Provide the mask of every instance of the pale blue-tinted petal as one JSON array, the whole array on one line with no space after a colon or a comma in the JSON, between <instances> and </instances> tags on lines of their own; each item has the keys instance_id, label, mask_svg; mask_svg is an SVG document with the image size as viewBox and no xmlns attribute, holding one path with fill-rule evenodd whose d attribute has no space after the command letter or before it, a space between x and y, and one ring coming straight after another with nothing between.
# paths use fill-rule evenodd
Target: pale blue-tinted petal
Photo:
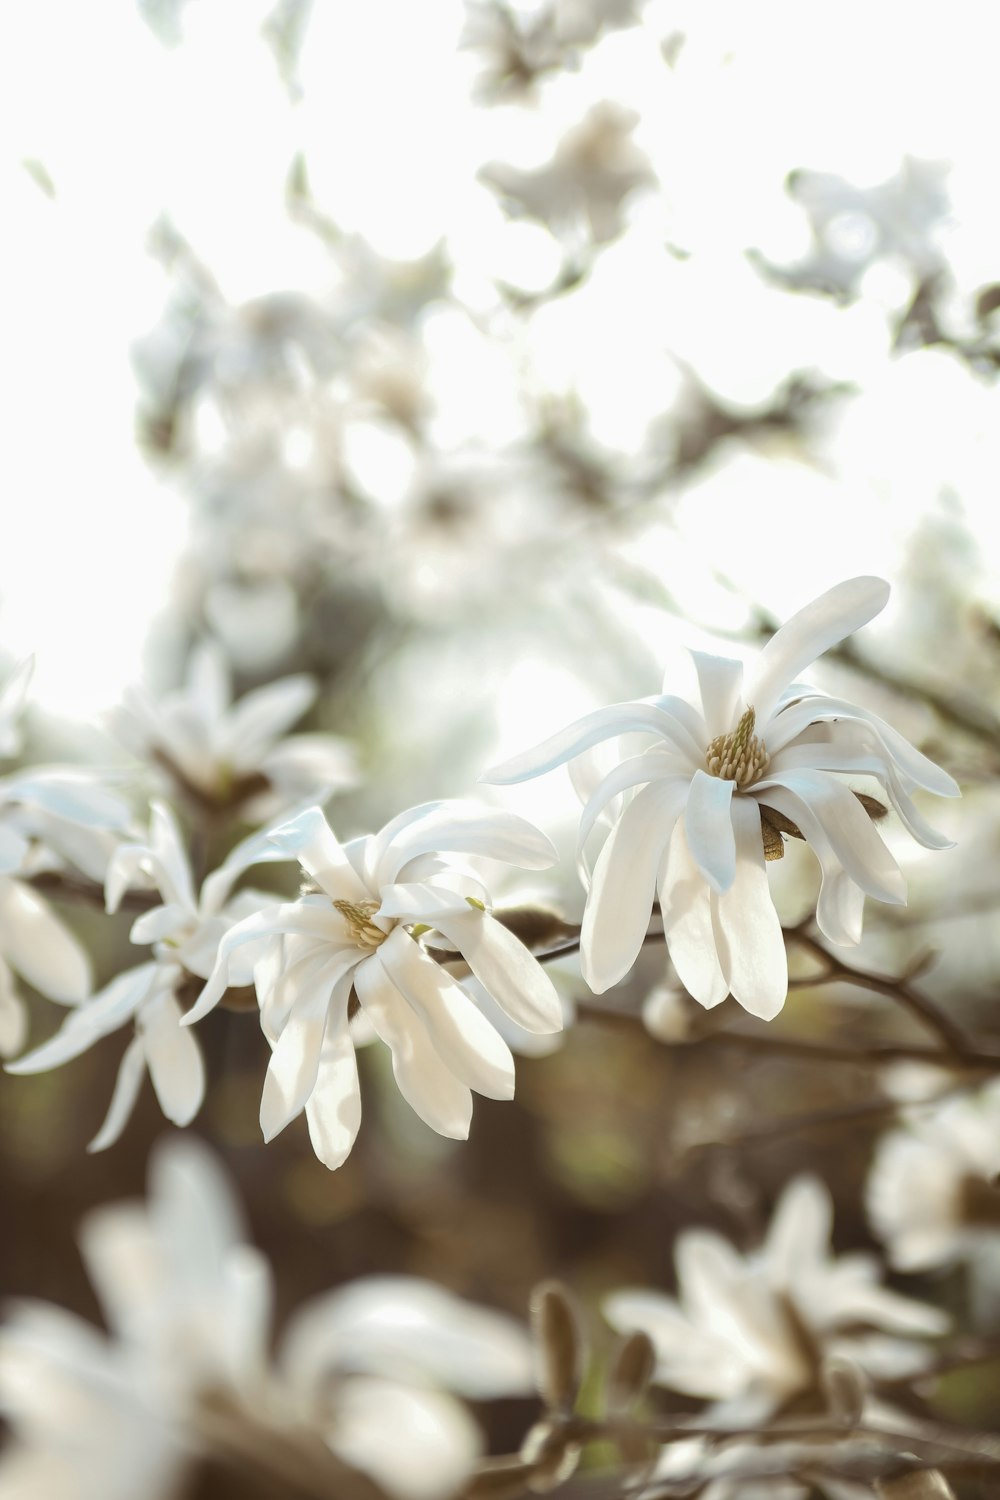
<instances>
[{"instance_id":1,"label":"pale blue-tinted petal","mask_svg":"<svg viewBox=\"0 0 1000 1500\"><path fill-rule=\"evenodd\" d=\"M702 876L688 850L682 819L677 824L662 862L658 881L663 925L669 953L681 983L697 1002L706 1008L712 1008L725 1000L729 993L728 979L720 964L712 915L711 889Z\"/></svg>"},{"instance_id":2,"label":"pale blue-tinted petal","mask_svg":"<svg viewBox=\"0 0 1000 1500\"><path fill-rule=\"evenodd\" d=\"M319 807L313 807L271 831L268 837L274 846L295 857L332 900L342 899L354 902L372 900L372 893L361 881Z\"/></svg>"},{"instance_id":3,"label":"pale blue-tinted petal","mask_svg":"<svg viewBox=\"0 0 1000 1500\"><path fill-rule=\"evenodd\" d=\"M956 797L961 795L959 786L950 775L918 750L891 726L873 712L845 700L818 695L796 702L783 710L768 728L767 749L773 753L787 745L810 724L839 719L860 721L872 729L885 754L894 762L897 770L911 784L945 797Z\"/></svg>"},{"instance_id":4,"label":"pale blue-tinted petal","mask_svg":"<svg viewBox=\"0 0 1000 1500\"><path fill-rule=\"evenodd\" d=\"M265 1078L260 1108L260 1125L265 1141L269 1141L302 1111L316 1083L332 990L338 976L323 968L309 985L301 988L290 1009L280 1035L275 1042Z\"/></svg>"},{"instance_id":5,"label":"pale blue-tinted petal","mask_svg":"<svg viewBox=\"0 0 1000 1500\"><path fill-rule=\"evenodd\" d=\"M508 1046L462 989L403 929L398 927L378 951L382 966L391 981L419 1015L438 1054L455 1076L476 1092L495 1099L510 1099L514 1093L514 1062Z\"/></svg>"},{"instance_id":6,"label":"pale blue-tinted petal","mask_svg":"<svg viewBox=\"0 0 1000 1500\"><path fill-rule=\"evenodd\" d=\"M29 847L28 840L10 825L0 825L0 875L16 873L20 868Z\"/></svg>"},{"instance_id":7,"label":"pale blue-tinted petal","mask_svg":"<svg viewBox=\"0 0 1000 1500\"><path fill-rule=\"evenodd\" d=\"M688 730L677 719L657 705L640 702L627 702L594 711L532 748L487 771L480 779L492 784L512 784L546 773L605 739L630 732L648 733L668 743L691 761L691 769L703 759L704 748L699 749Z\"/></svg>"},{"instance_id":8,"label":"pale blue-tinted petal","mask_svg":"<svg viewBox=\"0 0 1000 1500\"><path fill-rule=\"evenodd\" d=\"M468 907L464 910L436 914L434 925L459 951L476 977L510 1019L532 1033L550 1034L563 1029L563 1013L558 994L543 967L520 940L492 915Z\"/></svg>"},{"instance_id":9,"label":"pale blue-tinted petal","mask_svg":"<svg viewBox=\"0 0 1000 1500\"><path fill-rule=\"evenodd\" d=\"M867 623L884 608L890 593L889 584L875 577L858 577L838 584L794 614L764 646L751 672L745 694L746 702L757 710L758 733L762 731L778 702L783 688L828 649Z\"/></svg>"},{"instance_id":10,"label":"pale blue-tinted petal","mask_svg":"<svg viewBox=\"0 0 1000 1500\"><path fill-rule=\"evenodd\" d=\"M351 986L351 979L343 979L339 984L330 1005L315 1087L306 1105L306 1117L311 1142L318 1159L332 1171L342 1165L351 1151L359 1129L361 1117L361 1101L354 1044L347 1020L347 1004Z\"/></svg>"},{"instance_id":11,"label":"pale blue-tinted petal","mask_svg":"<svg viewBox=\"0 0 1000 1500\"><path fill-rule=\"evenodd\" d=\"M772 786L784 786L795 798L808 819L810 813L820 823L833 850L844 869L854 882L870 895L892 904L906 904L906 884L898 866L853 792L827 772L804 769L797 769L766 777L754 786L754 793L766 804ZM793 815L802 832L809 837L799 816Z\"/></svg>"},{"instance_id":12,"label":"pale blue-tinted petal","mask_svg":"<svg viewBox=\"0 0 1000 1500\"><path fill-rule=\"evenodd\" d=\"M6 877L0 877L0 951L13 968L31 985L52 1000L67 1004L79 1004L91 993L90 961L80 943L56 916L44 898L22 882Z\"/></svg>"},{"instance_id":13,"label":"pale blue-tinted petal","mask_svg":"<svg viewBox=\"0 0 1000 1500\"><path fill-rule=\"evenodd\" d=\"M145 1053L142 1041L137 1035L129 1043L122 1057L108 1110L104 1121L98 1132L89 1143L86 1149L91 1153L101 1152L118 1141L134 1109L146 1071Z\"/></svg>"},{"instance_id":14,"label":"pale blue-tinted petal","mask_svg":"<svg viewBox=\"0 0 1000 1500\"><path fill-rule=\"evenodd\" d=\"M767 1021L781 1010L787 994L787 961L782 930L770 895L763 849L759 808L752 798L737 796L731 805L737 852L736 878L727 892L713 897L717 944L721 966L727 975L732 995L748 1012Z\"/></svg>"},{"instance_id":15,"label":"pale blue-tinted petal","mask_svg":"<svg viewBox=\"0 0 1000 1500\"><path fill-rule=\"evenodd\" d=\"M692 650L691 654L697 671L706 731L709 740L731 732L735 728L742 713L743 665L741 661Z\"/></svg>"},{"instance_id":16,"label":"pale blue-tinted petal","mask_svg":"<svg viewBox=\"0 0 1000 1500\"><path fill-rule=\"evenodd\" d=\"M472 1093L454 1075L437 1053L423 1023L387 976L376 952L359 966L355 973L355 986L359 1000L381 1039L391 1050L394 1076L401 1093L418 1115L437 1133L456 1139L467 1139L472 1115Z\"/></svg>"},{"instance_id":17,"label":"pale blue-tinted petal","mask_svg":"<svg viewBox=\"0 0 1000 1500\"><path fill-rule=\"evenodd\" d=\"M181 1010L174 993L169 990L155 996L143 1006L137 1018L137 1025L143 1040L147 1066L161 1109L168 1120L180 1126L188 1125L199 1109L204 1098L205 1076L201 1052L193 1033L181 1026Z\"/></svg>"},{"instance_id":18,"label":"pale blue-tinted petal","mask_svg":"<svg viewBox=\"0 0 1000 1500\"><path fill-rule=\"evenodd\" d=\"M731 886L736 874L736 848L731 811L735 782L697 771L692 779L683 815L688 849L698 869L715 891L723 892Z\"/></svg>"}]
</instances>

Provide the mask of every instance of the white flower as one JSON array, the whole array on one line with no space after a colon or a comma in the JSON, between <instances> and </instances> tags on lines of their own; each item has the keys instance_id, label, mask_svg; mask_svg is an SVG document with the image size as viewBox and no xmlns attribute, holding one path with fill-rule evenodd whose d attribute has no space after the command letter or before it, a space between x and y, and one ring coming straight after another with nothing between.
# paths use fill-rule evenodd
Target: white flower
<instances>
[{"instance_id":1,"label":"white flower","mask_svg":"<svg viewBox=\"0 0 1000 1500\"><path fill-rule=\"evenodd\" d=\"M152 804L149 845L121 845L109 865L106 890L108 911L115 911L130 880L141 872L153 880L166 903L140 915L131 928L131 941L154 946L155 959L123 972L85 1003L76 1005L54 1036L7 1067L14 1074L36 1073L66 1063L132 1020L136 1031L122 1058L107 1118L88 1149L103 1150L117 1140L130 1116L147 1069L165 1116L176 1124L185 1125L195 1116L204 1096L204 1067L195 1036L182 1028L178 991L191 975L204 979L211 972L220 940L232 925L269 898L247 891L225 904L233 881L251 863L276 856L256 835L237 846L220 869L208 876L197 899L180 833L167 806Z\"/></svg>"},{"instance_id":2,"label":"white flower","mask_svg":"<svg viewBox=\"0 0 1000 1500\"><path fill-rule=\"evenodd\" d=\"M744 1257L717 1233L699 1229L682 1231L676 1242L677 1299L653 1290L622 1290L607 1298L604 1314L620 1331L645 1330L657 1349L657 1382L689 1395L724 1403L717 1413L730 1422L762 1420L799 1395L816 1389L822 1359L831 1354L841 1355L877 1377L919 1369L925 1351L895 1336L941 1335L950 1326L946 1313L905 1298L879 1285L880 1266L874 1256L856 1252L833 1260L830 1254L832 1204L825 1186L815 1178L801 1176L787 1186L776 1208L766 1240L758 1251Z\"/></svg>"},{"instance_id":3,"label":"white flower","mask_svg":"<svg viewBox=\"0 0 1000 1500\"><path fill-rule=\"evenodd\" d=\"M993 1082L977 1092L945 1101L933 1108L918 1106L908 1111L907 1125L883 1135L877 1146L866 1188L866 1208L875 1233L886 1243L889 1262L900 1271L916 1271L978 1258L984 1253L996 1260L1000 1228L1000 1082Z\"/></svg>"},{"instance_id":4,"label":"white flower","mask_svg":"<svg viewBox=\"0 0 1000 1500\"><path fill-rule=\"evenodd\" d=\"M412 1277L367 1278L307 1302L293 1315L271 1362L272 1272L260 1252L247 1242L240 1208L216 1159L199 1143L185 1138L160 1145L151 1158L149 1204L117 1204L91 1214L83 1225L82 1249L111 1337L54 1307L20 1304L0 1334L0 1402L15 1438L0 1460L0 1494L15 1494L17 1479L38 1480L25 1494L75 1500L174 1495L197 1457L213 1451L213 1418L220 1410L267 1451L269 1436L278 1455L304 1441L299 1462L308 1461L317 1439L401 1500L449 1496L466 1481L483 1445L478 1428L452 1392L475 1399L530 1393L532 1355L526 1330L512 1320ZM325 1479L333 1493L345 1482L333 1467Z\"/></svg>"},{"instance_id":5,"label":"white flower","mask_svg":"<svg viewBox=\"0 0 1000 1500\"><path fill-rule=\"evenodd\" d=\"M124 744L141 758L163 762L190 787L208 799L226 803L239 801L251 821L272 816L307 797L318 802L354 780L353 755L344 741L332 735L312 734L285 737L287 729L301 718L316 699L316 681L305 675L289 676L252 691L233 704L229 672L224 653L213 641L202 641L192 653L184 686L159 698L136 686L125 692L123 704L110 715L113 729Z\"/></svg>"},{"instance_id":6,"label":"white flower","mask_svg":"<svg viewBox=\"0 0 1000 1500\"><path fill-rule=\"evenodd\" d=\"M562 1008L550 980L528 949L489 912L489 894L474 875L441 860L438 851L481 855L534 870L552 864L555 852L546 837L512 813L431 802L398 815L379 832L341 846L317 807L269 835L278 849L296 858L320 888L317 894L266 911L236 926L220 944L218 967L185 1021L199 1020L221 997L228 983L255 980L261 1005L261 1025L273 1049L261 1101L261 1128L268 1141L305 1108L313 1147L331 1169L346 1160L360 1124L360 1095L348 1010L352 987L376 1034L391 1050L395 1079L405 1099L427 1124L443 1135L464 1139L470 1128L473 1089L491 1098L509 1099L515 1087L511 1050L468 995L419 940L430 929L462 957L508 1017L531 1032L553 1032L562 1026Z\"/></svg>"},{"instance_id":7,"label":"white flower","mask_svg":"<svg viewBox=\"0 0 1000 1500\"><path fill-rule=\"evenodd\" d=\"M843 775L876 778L906 829L927 848L948 847L916 809L909 794L918 786L944 796L959 795L955 782L875 714L794 681L806 664L883 609L889 586L875 578L858 578L838 585L793 616L764 647L746 686L740 661L692 652L700 684L701 709L671 695L594 711L535 748L486 773L484 780L509 784L541 774L613 737L637 733L650 736L650 748L619 761L593 786L593 764L574 767L576 786L586 802L580 828L580 855L602 816L613 823L592 873L581 939L582 975L597 994L626 976L641 949L657 889L669 953L684 987L704 1006L719 1004L730 992L750 1013L769 1020L782 1008L787 990L787 967L782 930L769 893L765 858L781 857L783 831L793 829L808 841L822 868L816 918L822 933L836 945L860 940L864 894L892 903L906 902L903 875Z\"/></svg>"}]
</instances>

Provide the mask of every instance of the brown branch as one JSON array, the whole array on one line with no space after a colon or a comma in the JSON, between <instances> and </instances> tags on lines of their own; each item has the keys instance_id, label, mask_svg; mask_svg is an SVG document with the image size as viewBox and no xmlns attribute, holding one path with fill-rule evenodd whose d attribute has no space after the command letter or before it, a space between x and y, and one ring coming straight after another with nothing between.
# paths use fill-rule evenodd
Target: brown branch
<instances>
[{"instance_id":1,"label":"brown branch","mask_svg":"<svg viewBox=\"0 0 1000 1500\"><path fill-rule=\"evenodd\" d=\"M25 883L41 893L60 901L76 902L105 911L105 897L103 887L98 883L76 875L60 871L44 871L34 875L17 877ZM130 889L123 894L118 910L138 914L150 910L163 903L159 892Z\"/></svg>"}]
</instances>

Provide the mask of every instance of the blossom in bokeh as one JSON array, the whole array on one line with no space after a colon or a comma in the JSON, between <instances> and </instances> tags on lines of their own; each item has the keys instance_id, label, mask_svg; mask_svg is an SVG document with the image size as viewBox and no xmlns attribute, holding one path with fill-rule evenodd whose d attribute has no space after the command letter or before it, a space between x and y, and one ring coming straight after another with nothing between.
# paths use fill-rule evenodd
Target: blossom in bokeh
<instances>
[{"instance_id":1,"label":"blossom in bokeh","mask_svg":"<svg viewBox=\"0 0 1000 1500\"><path fill-rule=\"evenodd\" d=\"M589 836L603 816L612 824L592 872L581 938L582 973L597 994L627 975L646 936L654 895L658 890L666 940L680 980L701 1005L714 1006L730 994L752 1014L770 1019L782 1008L787 990L787 964L781 926L770 895L765 862L782 855L784 834L806 839L820 863L823 878L815 917L824 935L836 944L855 944L860 939L864 894L895 904L905 903L905 880L859 797L840 776L875 778L912 837L931 849L949 846L925 821L909 795L918 786L944 796L959 795L955 781L872 712L795 681L802 667L882 610L890 590L879 578L857 578L836 586L793 616L764 647L746 686L741 662L693 651L701 695L700 709L671 694L594 711L536 747L487 772L483 780L504 784L525 780L580 757L604 740L638 733L651 737L651 748L620 760L598 781L592 760L577 766L576 785L585 802L579 837L581 862Z\"/></svg>"},{"instance_id":2,"label":"blossom in bokeh","mask_svg":"<svg viewBox=\"0 0 1000 1500\"><path fill-rule=\"evenodd\" d=\"M269 1140L305 1108L314 1150L330 1168L341 1165L351 1149L360 1123L360 1094L348 1009L352 989L376 1034L391 1050L395 1080L410 1106L439 1134L464 1139L470 1128L473 1089L491 1098L510 1099L515 1087L511 1051L477 1006L422 943L429 932L460 955L508 1017L531 1032L554 1032L562 1026L562 1007L550 980L526 947L491 914L489 893L476 876L440 858L439 850L483 856L535 870L552 864L555 851L542 833L513 813L431 802L398 815L379 832L341 845L316 807L269 835L277 848L297 860L320 889L295 902L274 906L233 927L220 945L217 967L186 1021L196 1021L217 1003L229 983L257 983L262 1027L273 1049L261 1101L261 1127Z\"/></svg>"},{"instance_id":3,"label":"blossom in bokeh","mask_svg":"<svg viewBox=\"0 0 1000 1500\"><path fill-rule=\"evenodd\" d=\"M669 1388L718 1403L719 1420L744 1423L764 1419L796 1398L817 1389L823 1362L831 1355L842 1356L876 1377L919 1369L927 1350L911 1341L915 1337L940 1335L950 1326L947 1314L880 1286L878 1259L864 1252L831 1257L832 1202L826 1187L814 1177L799 1177L789 1184L776 1207L766 1239L759 1250L743 1256L717 1233L700 1229L682 1231L675 1246L678 1297L651 1290L628 1289L613 1293L605 1302L606 1317L619 1331L644 1330L654 1342L658 1360L655 1380Z\"/></svg>"}]
</instances>

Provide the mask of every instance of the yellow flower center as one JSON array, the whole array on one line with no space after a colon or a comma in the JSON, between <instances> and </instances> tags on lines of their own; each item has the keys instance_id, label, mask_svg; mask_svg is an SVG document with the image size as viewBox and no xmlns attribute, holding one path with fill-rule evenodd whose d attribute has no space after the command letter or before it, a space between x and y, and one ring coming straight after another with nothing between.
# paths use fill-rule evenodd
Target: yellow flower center
<instances>
[{"instance_id":1,"label":"yellow flower center","mask_svg":"<svg viewBox=\"0 0 1000 1500\"><path fill-rule=\"evenodd\" d=\"M711 741L706 752L706 766L709 774L720 778L734 781L740 790L756 781L768 767L770 758L762 742L753 732L755 724L755 709L751 706L744 713L735 730L729 734L718 736Z\"/></svg>"},{"instance_id":2,"label":"yellow flower center","mask_svg":"<svg viewBox=\"0 0 1000 1500\"><path fill-rule=\"evenodd\" d=\"M386 940L388 933L370 920L372 915L378 911L380 903L375 901L367 901L355 903L344 900L334 900L333 905L347 921L352 937L360 949L374 950Z\"/></svg>"}]
</instances>

